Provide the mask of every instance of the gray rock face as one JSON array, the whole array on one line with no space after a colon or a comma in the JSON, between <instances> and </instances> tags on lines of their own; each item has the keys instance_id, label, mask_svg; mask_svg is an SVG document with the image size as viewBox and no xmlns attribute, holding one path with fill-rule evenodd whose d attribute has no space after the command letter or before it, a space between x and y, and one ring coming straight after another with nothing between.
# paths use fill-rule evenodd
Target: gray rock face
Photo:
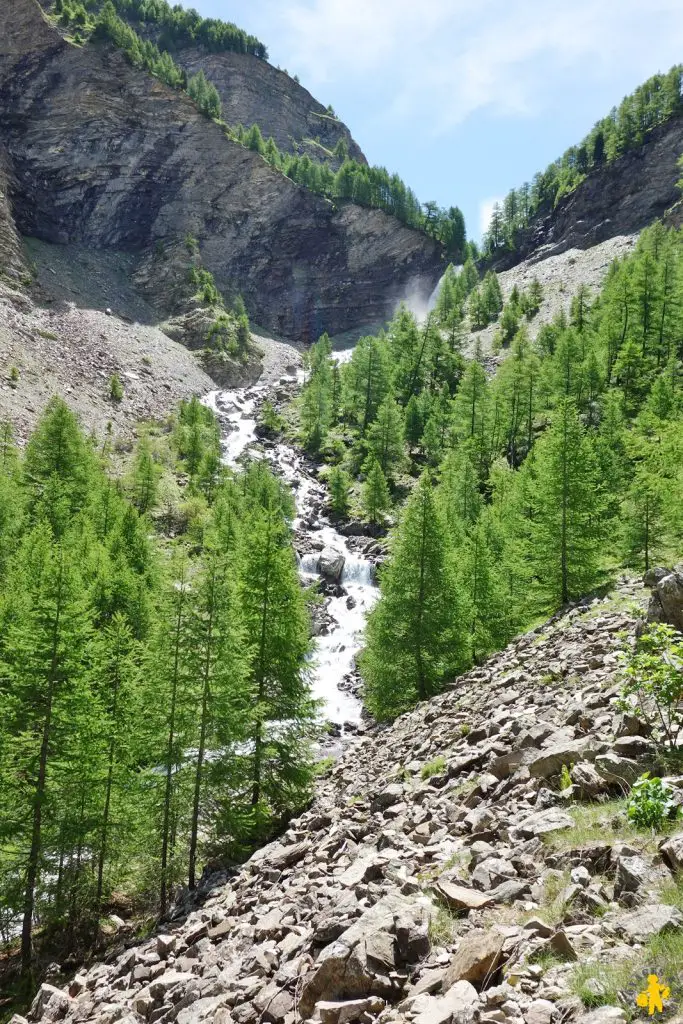
<instances>
[{"instance_id":1,"label":"gray rock face","mask_svg":"<svg viewBox=\"0 0 683 1024\"><path fill-rule=\"evenodd\" d=\"M343 554L330 547L326 547L321 553L318 562L318 570L323 577L334 582L340 582L345 564L345 558Z\"/></svg>"},{"instance_id":2,"label":"gray rock face","mask_svg":"<svg viewBox=\"0 0 683 1024\"><path fill-rule=\"evenodd\" d=\"M282 336L313 341L325 330L332 334L387 318L410 287L429 295L443 267L435 243L381 212L348 205L338 208L276 172L258 155L228 140L221 128L199 113L188 97L129 65L122 54L103 44L73 47L46 21L36 0L20 0L0 6L0 108L3 112L0 145L10 159L14 216L20 232L56 243L72 242L139 253L190 234L199 240L203 261L223 291L240 291L254 320ZM58 134L60 146L50 146L48 138Z\"/></svg>"},{"instance_id":3,"label":"gray rock face","mask_svg":"<svg viewBox=\"0 0 683 1024\"><path fill-rule=\"evenodd\" d=\"M233 127L240 123L246 127L258 122L265 139L272 135L280 150L287 152L307 153L313 159L328 158L320 147L332 151L340 139L344 139L348 147L350 157L362 163L367 161L344 123L329 114L326 108L288 74L251 55L230 52L215 53L189 48L178 51L174 56L176 62L192 75L202 68L218 90L221 98L223 119Z\"/></svg>"},{"instance_id":4,"label":"gray rock face","mask_svg":"<svg viewBox=\"0 0 683 1024\"><path fill-rule=\"evenodd\" d=\"M645 578L646 585L653 587L647 614L648 621L655 622L668 623L683 633L683 572L680 568L668 570L661 568L649 571Z\"/></svg>"}]
</instances>

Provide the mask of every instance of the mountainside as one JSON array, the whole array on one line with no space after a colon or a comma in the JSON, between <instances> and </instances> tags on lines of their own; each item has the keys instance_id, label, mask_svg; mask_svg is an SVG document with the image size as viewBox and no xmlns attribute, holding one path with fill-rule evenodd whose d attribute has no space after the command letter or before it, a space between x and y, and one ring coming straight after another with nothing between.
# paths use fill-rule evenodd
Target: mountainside
<instances>
[{"instance_id":1,"label":"mountainside","mask_svg":"<svg viewBox=\"0 0 683 1024\"><path fill-rule=\"evenodd\" d=\"M311 341L324 330L334 333L386 318L409 288L430 292L439 276L440 258L436 243L380 212L349 205L336 209L329 201L297 185L269 167L260 156L228 140L220 127L202 116L188 98L129 65L121 54L103 45L80 47L68 44L46 20L35 0L21 0L1 11L0 103L4 113L0 143L9 157L10 193L18 231L55 243L76 242L100 248L139 252L191 234L199 240L204 263L225 293L241 292L254 321L287 337Z\"/></svg>"},{"instance_id":2,"label":"mountainside","mask_svg":"<svg viewBox=\"0 0 683 1024\"><path fill-rule=\"evenodd\" d=\"M320 103L299 83L287 73L251 55L228 52L219 54L189 48L177 51L174 55L175 62L192 74L202 69L218 90L221 99L224 119L231 125L243 124L246 128L257 122L265 138L272 135L280 151L307 154L313 159L332 159L332 151L341 139L346 143L349 157L366 164L365 156L345 125Z\"/></svg>"},{"instance_id":3,"label":"mountainside","mask_svg":"<svg viewBox=\"0 0 683 1024\"><path fill-rule=\"evenodd\" d=\"M553 211L540 213L527 228L518 229L515 250L495 257L494 264L498 269L507 269L524 260L539 261L573 247L585 249L617 236L637 232L660 217L678 201L680 194L675 184L678 177L677 164L683 150L683 117L677 116L650 131L642 145L625 153L617 159L595 170L571 192L560 199Z\"/></svg>"},{"instance_id":4,"label":"mountainside","mask_svg":"<svg viewBox=\"0 0 683 1024\"><path fill-rule=\"evenodd\" d=\"M358 739L319 785L315 802L278 841L259 850L234 877L207 873L197 908L183 907L148 941L121 950L106 963L78 973L65 992L43 984L28 1018L34 1021L223 1022L286 1024L315 1016L326 1024L372 1020L446 1024L476 1020L498 1024L543 1024L570 1019L624 1022L624 1010L613 1006L582 1018L583 1007L614 1002L622 985L633 999L654 967L671 986L671 1002L681 998L681 978L671 973L677 955L665 943L666 932L683 924L675 873L683 864L683 833L657 845L649 834L627 829L623 790L640 772L657 766L657 754L642 722L616 708L618 650L632 641L646 595L637 583L623 579L615 595L587 602L537 628L456 682L453 688L373 735ZM571 770L572 788L559 793L560 772ZM668 780L683 803L683 776Z\"/></svg>"}]
</instances>

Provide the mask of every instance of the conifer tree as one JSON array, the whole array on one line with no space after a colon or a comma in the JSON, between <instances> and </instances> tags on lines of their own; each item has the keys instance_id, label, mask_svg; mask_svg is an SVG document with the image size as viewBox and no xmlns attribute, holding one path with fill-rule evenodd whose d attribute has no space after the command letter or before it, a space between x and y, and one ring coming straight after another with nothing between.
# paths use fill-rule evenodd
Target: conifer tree
<instances>
[{"instance_id":1,"label":"conifer tree","mask_svg":"<svg viewBox=\"0 0 683 1024\"><path fill-rule=\"evenodd\" d=\"M422 405L418 396L412 395L405 409L404 426L405 437L407 442L410 447L416 447L420 442L424 428L424 422Z\"/></svg>"},{"instance_id":2,"label":"conifer tree","mask_svg":"<svg viewBox=\"0 0 683 1024\"><path fill-rule=\"evenodd\" d=\"M385 339L368 337L360 339L354 349L352 357L343 370L344 400L345 407L353 421L359 426L361 435L364 436L368 428L373 421L382 402L390 390L389 356Z\"/></svg>"},{"instance_id":3,"label":"conifer tree","mask_svg":"<svg viewBox=\"0 0 683 1024\"><path fill-rule=\"evenodd\" d=\"M248 674L252 727L249 775L253 833L257 838L269 817L295 806L306 797L311 776L306 740L314 712L306 669L306 659L310 651L310 627L287 529L278 506L253 510L250 522L246 524L241 590L249 655Z\"/></svg>"},{"instance_id":4,"label":"conifer tree","mask_svg":"<svg viewBox=\"0 0 683 1024\"><path fill-rule=\"evenodd\" d=\"M66 535L56 543L48 526L40 524L29 534L17 555L13 587L19 596L4 645L4 662L2 669L4 735L12 737L3 753L3 806L15 815L14 847L19 851L24 878L21 947L22 974L28 979L32 968L33 924L46 840L45 833L50 824L49 810L56 798L53 761L68 759L74 744L73 708L88 700L87 671L91 625L86 593L78 569L73 539Z\"/></svg>"},{"instance_id":5,"label":"conifer tree","mask_svg":"<svg viewBox=\"0 0 683 1024\"><path fill-rule=\"evenodd\" d=\"M664 487L658 476L652 474L646 466L636 472L626 495L622 510L622 519L624 535L624 553L628 564L634 565L647 571L662 546L664 527Z\"/></svg>"},{"instance_id":6,"label":"conifer tree","mask_svg":"<svg viewBox=\"0 0 683 1024\"><path fill-rule=\"evenodd\" d=\"M423 474L409 499L393 542L391 556L382 573L380 600L369 616L366 631L367 644L361 658L361 669L365 685L365 700L373 714L380 719L393 717L437 692L450 674L455 674L466 658L462 604L456 580L444 522L440 515L429 479Z\"/></svg>"},{"instance_id":7,"label":"conifer tree","mask_svg":"<svg viewBox=\"0 0 683 1024\"><path fill-rule=\"evenodd\" d=\"M399 408L393 397L387 397L382 403L378 410L376 419L368 431L368 442L370 450L379 464L386 478L391 479L401 471L404 455L404 440L403 419Z\"/></svg>"},{"instance_id":8,"label":"conifer tree","mask_svg":"<svg viewBox=\"0 0 683 1024\"><path fill-rule=\"evenodd\" d=\"M600 575L598 555L603 508L602 487L592 442L581 424L574 403L569 399L561 399L551 427L536 445L535 470L531 494L533 517L530 524L532 539L530 556L540 597L545 608L554 608L586 593L598 582Z\"/></svg>"},{"instance_id":9,"label":"conifer tree","mask_svg":"<svg viewBox=\"0 0 683 1024\"><path fill-rule=\"evenodd\" d=\"M366 478L363 485L361 502L364 515L367 521L373 525L380 525L384 520L384 515L390 507L390 498L388 486L380 465L374 457L370 456L364 467L364 471Z\"/></svg>"},{"instance_id":10,"label":"conifer tree","mask_svg":"<svg viewBox=\"0 0 683 1024\"><path fill-rule=\"evenodd\" d=\"M237 582L234 561L218 550L209 548L201 575L193 584L188 666L195 692L193 704L198 708L196 750L193 756L193 789L188 858L188 883L190 890L196 886L196 865L200 824L205 816L207 754L212 753L217 758L229 756L233 745L249 733L248 725L250 708L246 686L245 634L243 629L241 609L238 601Z\"/></svg>"},{"instance_id":11,"label":"conifer tree","mask_svg":"<svg viewBox=\"0 0 683 1024\"><path fill-rule=\"evenodd\" d=\"M333 514L338 518L343 519L348 515L350 504L350 496L351 480L349 474L344 471L341 467L335 466L330 471L328 478L328 482L330 493L330 503Z\"/></svg>"}]
</instances>

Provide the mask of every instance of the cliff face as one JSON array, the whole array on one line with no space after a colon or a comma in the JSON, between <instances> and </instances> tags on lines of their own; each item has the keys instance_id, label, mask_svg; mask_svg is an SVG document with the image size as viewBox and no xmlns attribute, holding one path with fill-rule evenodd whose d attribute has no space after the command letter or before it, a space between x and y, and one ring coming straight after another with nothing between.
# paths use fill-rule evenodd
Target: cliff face
<instances>
[{"instance_id":1,"label":"cliff face","mask_svg":"<svg viewBox=\"0 0 683 1024\"><path fill-rule=\"evenodd\" d=\"M363 163L368 162L344 123L336 118L302 86L286 73L251 55L234 53L212 53L197 49L187 49L174 53L175 62L192 74L202 69L220 93L224 120L230 125L258 123L265 137L272 135L281 151L307 153L312 159L325 160L329 156L324 150L332 150L340 139L345 139L351 158Z\"/></svg>"},{"instance_id":2,"label":"cliff face","mask_svg":"<svg viewBox=\"0 0 683 1024\"><path fill-rule=\"evenodd\" d=\"M676 118L652 131L643 145L589 176L575 191L563 198L552 212L540 217L522 234L521 243L514 255L503 256L496 266L504 269L529 258L542 259L573 247L585 249L618 235L626 235L639 231L663 215L680 197L675 183L679 176L676 164L683 150L683 118Z\"/></svg>"},{"instance_id":3,"label":"cliff face","mask_svg":"<svg viewBox=\"0 0 683 1024\"><path fill-rule=\"evenodd\" d=\"M328 201L301 188L268 166L259 156L226 139L221 129L198 113L191 101L143 72L131 68L120 52L104 46L73 47L47 22L36 0L18 0L0 9L0 143L11 160L15 222L21 232L56 244L71 242L144 254L188 233L199 239L204 263L224 291L240 290L256 323L291 338L312 340L324 330L335 334L389 316L407 289L429 292L439 277L441 261L435 244L382 213L349 206L337 211Z\"/></svg>"}]
</instances>

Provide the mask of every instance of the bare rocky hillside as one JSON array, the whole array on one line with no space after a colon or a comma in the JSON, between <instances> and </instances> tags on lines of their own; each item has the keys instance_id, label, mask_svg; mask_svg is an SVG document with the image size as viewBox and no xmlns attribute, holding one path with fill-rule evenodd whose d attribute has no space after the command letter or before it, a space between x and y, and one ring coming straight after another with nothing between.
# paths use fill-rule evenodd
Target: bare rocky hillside
<instances>
[{"instance_id":1,"label":"bare rocky hillside","mask_svg":"<svg viewBox=\"0 0 683 1024\"><path fill-rule=\"evenodd\" d=\"M676 960L666 943L680 941L683 916L674 874L683 867L683 831L664 839L632 829L626 821L624 794L641 771L658 768L658 753L640 720L617 709L619 650L631 642L645 603L645 591L636 581L622 580L613 596L588 601L540 626L455 682L452 689L385 728L357 738L319 785L314 803L279 840L259 850L235 877L206 876L200 905L183 918L183 901L157 935L137 945L124 941L108 962L79 972L65 991L43 984L29 1016L34 1021L219 1024L289 1024L312 1017L325 1023L415 1021L419 1024L552 1024L578 1019L599 1024L620 1022L652 969L665 977ZM671 1007L681 1004L681 977L668 977ZM559 792L562 766L571 771L572 789ZM683 775L669 780L683 804ZM624 1006L608 1006L620 991Z\"/></svg>"},{"instance_id":2,"label":"bare rocky hillside","mask_svg":"<svg viewBox=\"0 0 683 1024\"><path fill-rule=\"evenodd\" d=\"M338 208L322 196L295 184L255 153L228 139L220 125L203 117L186 94L171 89L143 71L132 67L121 52L105 44L72 45L49 23L36 0L19 0L0 6L0 143L15 223L20 233L58 244L77 243L101 250L120 250L138 256L191 234L198 240L203 261L225 294L241 293L254 322L281 336L311 342L326 329L330 334L390 316L409 287L431 293L442 266L437 243L386 214L350 204Z\"/></svg>"}]
</instances>

